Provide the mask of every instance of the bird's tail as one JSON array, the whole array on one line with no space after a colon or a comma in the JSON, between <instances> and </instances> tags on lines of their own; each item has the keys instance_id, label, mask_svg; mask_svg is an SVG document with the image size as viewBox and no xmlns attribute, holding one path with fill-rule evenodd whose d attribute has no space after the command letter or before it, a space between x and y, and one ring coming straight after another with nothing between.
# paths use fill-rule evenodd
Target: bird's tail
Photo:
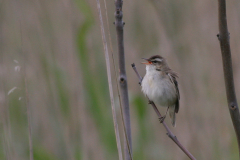
<instances>
[{"instance_id":1,"label":"bird's tail","mask_svg":"<svg viewBox=\"0 0 240 160\"><path fill-rule=\"evenodd\" d=\"M170 108L169 106L169 115L171 119L172 126L175 127L176 125L176 121L175 110L175 106L171 106Z\"/></svg>"}]
</instances>

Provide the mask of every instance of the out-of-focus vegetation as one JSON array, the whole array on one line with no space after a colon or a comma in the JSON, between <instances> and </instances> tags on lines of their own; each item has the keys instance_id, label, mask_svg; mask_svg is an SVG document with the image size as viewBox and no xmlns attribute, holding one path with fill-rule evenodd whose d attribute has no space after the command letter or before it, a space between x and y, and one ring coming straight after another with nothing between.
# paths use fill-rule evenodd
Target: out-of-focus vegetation
<instances>
[{"instance_id":1,"label":"out-of-focus vegetation","mask_svg":"<svg viewBox=\"0 0 240 160\"><path fill-rule=\"evenodd\" d=\"M110 160L118 158L110 105L105 65L101 35L95 0L24 1L10 0L1 2L0 11L0 122L0 159L24 160L29 158L28 127L24 78L25 71L28 87L29 105L31 109L31 119L34 160L64 160L68 159L79 160ZM177 116L177 127L172 129L184 146L198 159L237 159L238 151L236 139L227 106L222 70L222 66L219 43L216 37L218 32L217 9L217 1L194 1L156 0L132 1L124 1L123 18L126 23L124 30L126 67L127 71L130 100L132 134L133 146L133 157L138 160L173 159L182 160L188 158L182 152L166 135L164 128L160 125L156 115L141 92L136 76L132 69L130 64L134 62L143 77L145 70L144 66L139 63L142 57L148 57L154 54L159 54L166 57L171 68L180 74L179 84L181 96L180 110ZM240 95L240 66L239 62L240 38L240 1L227 1L228 24L230 35L235 83L237 95ZM114 1L107 1L108 15L115 59L117 49L115 27L111 25L114 20ZM117 107L120 130L122 131L120 111ZM13 92L7 93L16 86ZM169 124L169 117L165 120Z\"/></svg>"}]
</instances>

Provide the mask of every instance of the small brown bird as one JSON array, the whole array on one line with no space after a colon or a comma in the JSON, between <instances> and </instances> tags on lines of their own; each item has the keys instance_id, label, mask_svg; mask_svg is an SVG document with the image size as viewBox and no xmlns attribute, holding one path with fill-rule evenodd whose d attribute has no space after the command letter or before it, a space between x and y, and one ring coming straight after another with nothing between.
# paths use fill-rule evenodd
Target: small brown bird
<instances>
[{"instance_id":1,"label":"small brown bird","mask_svg":"<svg viewBox=\"0 0 240 160\"><path fill-rule=\"evenodd\" d=\"M146 74L143 79L141 84L143 93L152 101L159 105L163 107L168 107L166 113L163 117L162 121L164 120L169 109L169 113L171 120L172 125L175 127L176 118L175 113L178 113L179 109L179 104L180 96L178 87L178 83L176 79L177 78L178 78L177 74L170 69L167 64L166 59L159 55L154 55L148 59L142 58L147 61L142 63L147 65L146 66Z\"/></svg>"}]
</instances>

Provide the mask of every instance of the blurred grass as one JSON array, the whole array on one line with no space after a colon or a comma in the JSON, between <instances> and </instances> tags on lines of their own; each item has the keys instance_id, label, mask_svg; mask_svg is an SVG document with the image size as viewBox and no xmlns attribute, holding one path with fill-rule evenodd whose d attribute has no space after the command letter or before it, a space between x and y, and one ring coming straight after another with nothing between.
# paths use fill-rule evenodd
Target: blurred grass
<instances>
[{"instance_id":1,"label":"blurred grass","mask_svg":"<svg viewBox=\"0 0 240 160\"><path fill-rule=\"evenodd\" d=\"M98 53L90 57L86 42L87 42L87 36L91 29L94 23L93 19L94 20L92 12L90 8L85 1L80 1L79 7L81 11L84 15L85 19L78 31L77 37L78 55L79 60L80 64L80 68L82 69L82 76L84 85L84 89L86 96L86 101L92 117L94 119L98 129L99 129L102 141L106 148L109 153L115 153L115 155L117 151L116 146L115 136L113 128L113 122L108 120L112 118L105 112L109 113L110 108L108 94L106 76L106 71L102 70L103 67L101 67L99 61L94 61L93 58L98 60L101 53L103 55L102 51L98 51ZM98 63L95 65L100 66L96 68L100 72L93 72L89 66L93 63ZM109 155L107 159L113 158ZM97 74L101 72L101 75Z\"/></svg>"},{"instance_id":2,"label":"blurred grass","mask_svg":"<svg viewBox=\"0 0 240 160\"><path fill-rule=\"evenodd\" d=\"M46 148L42 146L38 146L33 148L34 152L34 159L37 160L57 160L58 158L54 155L48 152L50 151L46 150Z\"/></svg>"}]
</instances>

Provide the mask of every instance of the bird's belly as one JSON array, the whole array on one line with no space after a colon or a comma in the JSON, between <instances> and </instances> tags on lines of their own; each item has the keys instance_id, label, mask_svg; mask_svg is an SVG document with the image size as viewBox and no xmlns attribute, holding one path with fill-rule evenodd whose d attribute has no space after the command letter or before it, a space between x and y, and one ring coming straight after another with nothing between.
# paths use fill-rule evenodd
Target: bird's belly
<instances>
[{"instance_id":1,"label":"bird's belly","mask_svg":"<svg viewBox=\"0 0 240 160\"><path fill-rule=\"evenodd\" d=\"M175 104L177 98L176 91L174 86L169 79L165 79L155 80L154 77L149 77L151 78L144 78L142 84L142 90L144 94L148 96L149 99L153 101L157 104L161 106L166 107L171 106Z\"/></svg>"}]
</instances>

